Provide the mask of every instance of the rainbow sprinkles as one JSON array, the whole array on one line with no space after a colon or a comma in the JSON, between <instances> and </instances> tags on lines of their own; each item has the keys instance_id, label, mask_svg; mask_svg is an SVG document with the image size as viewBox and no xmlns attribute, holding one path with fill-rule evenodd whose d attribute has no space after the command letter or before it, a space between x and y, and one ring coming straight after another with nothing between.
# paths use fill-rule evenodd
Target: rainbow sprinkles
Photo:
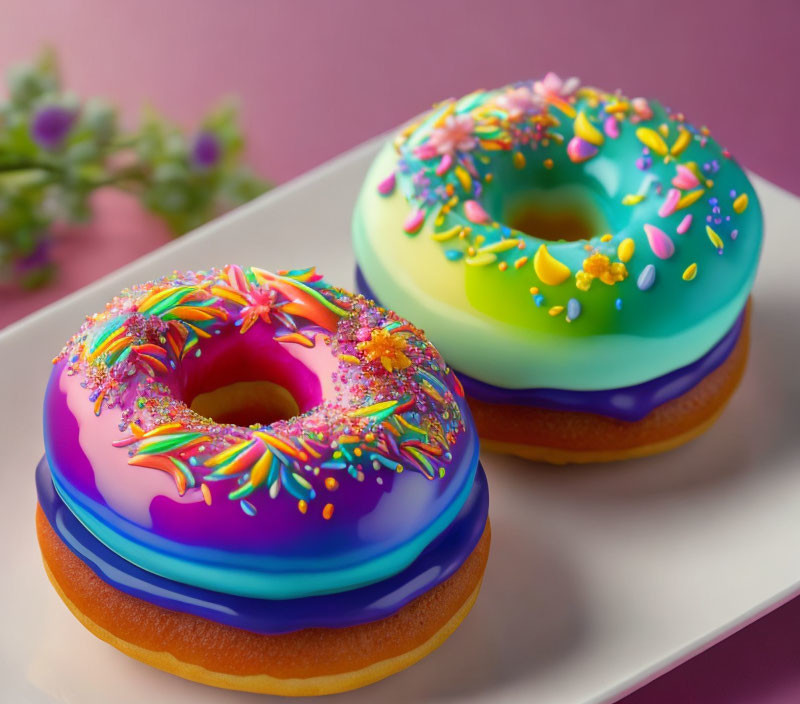
<instances>
[{"instance_id":1,"label":"rainbow sprinkles","mask_svg":"<svg viewBox=\"0 0 800 704\"><path fill-rule=\"evenodd\" d=\"M366 473L416 471L430 481L443 480L452 459L451 448L465 428L457 401L461 387L436 351L415 327L391 313L329 285L311 269L273 274L261 269L230 266L222 270L175 275L125 291L100 314L90 317L54 362L65 362L67 376L78 375L97 416L117 408L121 436L112 445L129 454L128 465L169 473L179 496L197 492L209 506L222 486L227 499L238 502L245 514L256 515L265 498L294 502L300 514L318 510L326 521L334 517L337 492L346 481L364 482ZM294 346L334 358L331 395L323 394L320 403L294 417L246 427L214 421L195 412L182 399L182 366L199 362L204 346L217 344L216 336L247 335L260 325L280 347Z\"/></svg>"}]
</instances>

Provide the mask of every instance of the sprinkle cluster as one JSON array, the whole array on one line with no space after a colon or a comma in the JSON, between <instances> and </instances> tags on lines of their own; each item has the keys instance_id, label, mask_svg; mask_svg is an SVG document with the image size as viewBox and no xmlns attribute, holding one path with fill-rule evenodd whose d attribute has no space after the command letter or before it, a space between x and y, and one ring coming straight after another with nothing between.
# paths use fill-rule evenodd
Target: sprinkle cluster
<instances>
[{"instance_id":1,"label":"sprinkle cluster","mask_svg":"<svg viewBox=\"0 0 800 704\"><path fill-rule=\"evenodd\" d=\"M128 448L130 465L165 471L173 477L179 495L198 490L207 504L212 503L212 485L227 485L227 499L238 501L244 513L254 516L266 497L290 496L302 514L321 493L328 497L321 510L322 517L331 520L342 475L362 483L369 472L381 484L381 472L417 471L430 480L444 478L454 444L465 429L456 396L464 394L454 375L419 329L363 298L326 284L312 269L271 273L260 269L229 266L222 270L179 274L132 288L112 300L103 313L91 316L54 361L67 360L66 374L79 375L98 416L107 408L121 408L120 431L128 434L113 445ZM217 423L192 411L179 397L174 374L188 354L199 356L204 345L214 344L213 337L234 326L244 336L253 325L269 325L276 342L310 347L325 343L338 360L334 382L335 396L305 414L270 424L245 427Z\"/></svg>"},{"instance_id":2,"label":"sprinkle cluster","mask_svg":"<svg viewBox=\"0 0 800 704\"><path fill-rule=\"evenodd\" d=\"M687 235L705 199L708 205L704 236L722 254L725 234L732 241L738 236L730 215L743 213L748 205L748 194L731 191L729 205L707 193L720 166L719 158L700 163L684 160L684 153L693 144L705 147L709 137L707 128L695 128L679 113L669 113L642 98L631 98L579 85L577 78L563 80L551 72L542 80L521 82L491 92L479 91L458 100L447 100L403 130L394 141L398 156L397 169L379 184L378 193L388 197L399 187L411 207L402 229L414 237L430 219L433 223L432 238L442 245L446 259L474 267L495 267L500 271L533 270L529 290L533 303L555 317L566 311L565 321L571 322L581 315L581 302L561 288L558 305L548 305L539 285L558 287L571 282L579 292L589 292L597 282L609 287L627 280L636 245L634 238L606 234L578 244L586 252L578 269L560 260L547 245L493 219L482 204L483 192L494 184L498 155L506 155L515 169L552 169L560 163L583 164L595 158L606 144L619 139L624 130L632 130L641 150L630 168L641 172L641 187L623 196L619 205L634 208L645 201L658 202L657 219L642 225L647 244L657 259L667 260L676 252L673 238L659 220L684 210L676 235ZM649 263L635 278L638 290L647 291L656 281L656 267ZM675 169L667 185L651 172L657 159ZM698 262L688 264L681 279L692 282L698 274ZM616 309L622 310L622 298L615 299ZM721 159L730 157L723 149Z\"/></svg>"}]
</instances>

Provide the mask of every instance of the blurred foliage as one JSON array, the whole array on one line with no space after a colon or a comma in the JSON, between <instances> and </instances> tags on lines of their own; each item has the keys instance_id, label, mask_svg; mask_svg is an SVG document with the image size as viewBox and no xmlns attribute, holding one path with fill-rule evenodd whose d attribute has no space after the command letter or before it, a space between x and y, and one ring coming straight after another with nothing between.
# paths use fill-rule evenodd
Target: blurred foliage
<instances>
[{"instance_id":1,"label":"blurred foliage","mask_svg":"<svg viewBox=\"0 0 800 704\"><path fill-rule=\"evenodd\" d=\"M115 109L101 99L81 100L62 87L55 55L46 51L34 63L16 66L8 72L8 99L0 105L0 280L13 281L30 288L44 284L54 271L50 256L51 225L56 222L83 223L91 219L90 195L99 188L112 187L136 194L145 208L165 220L174 234L179 235L211 219L224 210L249 200L266 190L269 186L240 164L244 143L235 108L228 103L205 117L196 133L189 135L154 112L148 109L137 132L128 133L121 130Z\"/></svg>"}]
</instances>

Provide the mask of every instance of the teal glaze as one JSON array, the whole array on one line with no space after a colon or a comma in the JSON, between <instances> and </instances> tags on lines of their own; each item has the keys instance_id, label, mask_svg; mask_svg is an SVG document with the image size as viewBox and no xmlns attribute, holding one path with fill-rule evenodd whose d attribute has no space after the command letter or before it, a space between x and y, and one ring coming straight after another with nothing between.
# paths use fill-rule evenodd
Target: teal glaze
<instances>
[{"instance_id":1,"label":"teal glaze","mask_svg":"<svg viewBox=\"0 0 800 704\"><path fill-rule=\"evenodd\" d=\"M496 102L506 89L469 95L455 104L455 114L475 118L474 136L509 137L504 149L490 150L483 142L474 149L454 152L472 182L465 185L452 167L440 176L435 173L441 157L422 153L451 103L444 103L419 121L406 140L386 145L373 163L357 202L353 223L356 257L366 279L380 301L421 325L455 368L479 380L505 388L609 389L643 383L700 359L730 329L745 304L753 283L761 246L762 216L758 199L744 171L710 138L672 116L656 100L648 103L653 116L643 120L629 107L615 140L605 134L595 156L578 164L569 159L566 146L575 136L574 115L581 113L602 133L606 106L623 98L584 88L566 104L549 101L543 111L556 122L547 140L524 143L508 129L490 130L493 119L506 128L511 124ZM570 207L578 207L607 228L612 240L601 242L602 230L589 240L551 242L510 229L503 224L514 204L523 203L529 195L562 197ZM576 278L588 256L597 252L618 263L617 248L627 238L634 240L635 252L625 264L628 277L610 286L595 278L584 291ZM679 165L693 167L702 175L703 194L694 204L663 217L659 214ZM660 156L647 149L636 132L641 127L658 132L666 126L666 148L672 147L684 129L692 139L680 154ZM532 262L542 243L553 258L570 268L569 278L556 284L544 282ZM669 259L660 259L651 249L643 225L655 226L670 236L675 252ZM486 224L470 222L464 201L478 201L493 220ZM424 223L415 235L402 230L409 213L417 208L425 211ZM656 283L646 291L638 290L637 280L647 265L655 266ZM481 259L481 253L508 239L518 239L521 246ZM432 236L468 225L471 236L438 242ZM396 174L396 187L389 195L378 194L378 184L390 174ZM725 245L721 255L706 233L706 217ZM450 187L459 201L444 213L442 189ZM733 211L733 201L744 193L750 202L742 214ZM580 316L567 322L566 309L572 300L579 304ZM624 196L639 193L646 196L638 205L622 205ZM687 213L694 218L686 235L675 232ZM693 262L698 267L695 279L687 282L682 275ZM650 157L653 165L645 171L637 167L637 159ZM515 166L514 153L524 156L524 167ZM523 257L529 257L518 269L514 265Z\"/></svg>"},{"instance_id":2,"label":"teal glaze","mask_svg":"<svg viewBox=\"0 0 800 704\"><path fill-rule=\"evenodd\" d=\"M95 505L83 495L69 491L59 472L53 469L52 480L58 494L69 510L91 534L112 551L140 568L174 581L228 594L257 598L290 599L336 593L369 585L405 569L420 555L425 548L453 522L470 494L478 465L478 443L473 439L469 450L470 464L459 490L436 520L410 540L391 552L377 556L369 561L349 565L343 564L339 555L327 560L321 558L305 564L299 559L240 554L236 555L202 546L183 547L184 555L178 554L164 540L160 550L150 534L145 542L135 539L139 532L130 524L125 531L110 527L119 523L119 518L111 515L111 511ZM48 453L48 462L54 457L52 453Z\"/></svg>"}]
</instances>

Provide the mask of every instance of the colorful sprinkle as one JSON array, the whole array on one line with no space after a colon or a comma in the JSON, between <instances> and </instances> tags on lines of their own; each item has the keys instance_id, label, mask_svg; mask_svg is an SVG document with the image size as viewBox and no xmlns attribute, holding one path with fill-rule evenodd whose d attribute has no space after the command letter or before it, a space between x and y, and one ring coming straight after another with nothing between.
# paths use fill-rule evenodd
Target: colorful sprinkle
<instances>
[{"instance_id":1,"label":"colorful sprinkle","mask_svg":"<svg viewBox=\"0 0 800 704\"><path fill-rule=\"evenodd\" d=\"M674 254L675 250L674 244L669 236L661 229L649 224L644 224L644 229L651 249L656 256L661 259L668 259Z\"/></svg>"},{"instance_id":2,"label":"colorful sprinkle","mask_svg":"<svg viewBox=\"0 0 800 704\"><path fill-rule=\"evenodd\" d=\"M673 156L679 156L689 145L691 143L692 137L691 133L685 129L680 129L678 137L670 149L670 154Z\"/></svg>"},{"instance_id":3,"label":"colorful sprinkle","mask_svg":"<svg viewBox=\"0 0 800 704\"><path fill-rule=\"evenodd\" d=\"M685 234L689 229L692 223L693 218L692 214L687 214L681 221L677 227L676 230L678 234Z\"/></svg>"},{"instance_id":4,"label":"colorful sprinkle","mask_svg":"<svg viewBox=\"0 0 800 704\"><path fill-rule=\"evenodd\" d=\"M677 165L676 170L677 174L672 180L672 185L682 190L690 190L700 185L700 181L692 170L683 165Z\"/></svg>"},{"instance_id":5,"label":"colorful sprinkle","mask_svg":"<svg viewBox=\"0 0 800 704\"><path fill-rule=\"evenodd\" d=\"M681 192L677 189L673 188L668 191L667 196L658 211L658 215L661 217L667 217L672 214L681 198Z\"/></svg>"},{"instance_id":6,"label":"colorful sprinkle","mask_svg":"<svg viewBox=\"0 0 800 704\"><path fill-rule=\"evenodd\" d=\"M617 256L622 263L627 263L633 256L635 249L635 241L631 238L624 238L617 248Z\"/></svg>"},{"instance_id":7,"label":"colorful sprinkle","mask_svg":"<svg viewBox=\"0 0 800 704\"><path fill-rule=\"evenodd\" d=\"M720 237L711 227L707 225L706 228L706 232L708 237L711 242L718 250L722 250L724 247L724 243Z\"/></svg>"},{"instance_id":8,"label":"colorful sprinkle","mask_svg":"<svg viewBox=\"0 0 800 704\"><path fill-rule=\"evenodd\" d=\"M645 199L645 195L641 194L629 194L624 196L622 200L622 204L627 206L631 206L636 205L640 203Z\"/></svg>"},{"instance_id":9,"label":"colorful sprinkle","mask_svg":"<svg viewBox=\"0 0 800 704\"><path fill-rule=\"evenodd\" d=\"M607 137L612 139L616 139L620 136L619 127L619 122L613 115L606 118L604 122L604 131Z\"/></svg>"},{"instance_id":10,"label":"colorful sprinkle","mask_svg":"<svg viewBox=\"0 0 800 704\"><path fill-rule=\"evenodd\" d=\"M391 175L387 177L379 183L377 189L380 195L385 196L392 194L395 188L396 182L396 176L393 172Z\"/></svg>"},{"instance_id":11,"label":"colorful sprinkle","mask_svg":"<svg viewBox=\"0 0 800 704\"><path fill-rule=\"evenodd\" d=\"M403 226L404 231L409 234L415 234L419 232L426 218L426 214L424 210L419 209L415 209L408 216Z\"/></svg>"},{"instance_id":12,"label":"colorful sprinkle","mask_svg":"<svg viewBox=\"0 0 800 704\"><path fill-rule=\"evenodd\" d=\"M568 299L567 308L567 313L566 320L569 322L576 320L580 316L581 312L581 305L579 301L574 298Z\"/></svg>"},{"instance_id":13,"label":"colorful sprinkle","mask_svg":"<svg viewBox=\"0 0 800 704\"><path fill-rule=\"evenodd\" d=\"M583 111L580 111L577 116L573 124L574 133L579 138L595 146L601 146L604 142L604 138L601 132L593 125L590 122Z\"/></svg>"},{"instance_id":14,"label":"colorful sprinkle","mask_svg":"<svg viewBox=\"0 0 800 704\"><path fill-rule=\"evenodd\" d=\"M749 201L748 195L745 193L743 193L734 200L733 204L733 208L736 213L739 214L743 213L746 209L748 205Z\"/></svg>"},{"instance_id":15,"label":"colorful sprinkle","mask_svg":"<svg viewBox=\"0 0 800 704\"><path fill-rule=\"evenodd\" d=\"M677 210L681 210L692 205L704 194L705 190L703 189L697 189L699 190L691 191L686 194L680 199L675 208Z\"/></svg>"},{"instance_id":16,"label":"colorful sprinkle","mask_svg":"<svg viewBox=\"0 0 800 704\"><path fill-rule=\"evenodd\" d=\"M692 281L696 277L697 271L697 263L692 263L685 269L682 275L682 279L685 281Z\"/></svg>"},{"instance_id":17,"label":"colorful sprinkle","mask_svg":"<svg viewBox=\"0 0 800 704\"><path fill-rule=\"evenodd\" d=\"M597 147L589 142L576 136L569 141L567 148L567 154L571 161L575 163L582 163L594 157L599 151Z\"/></svg>"},{"instance_id":18,"label":"colorful sprinkle","mask_svg":"<svg viewBox=\"0 0 800 704\"><path fill-rule=\"evenodd\" d=\"M642 291L645 291L649 289L654 285L656 278L656 271L654 265L648 263L637 278L637 288Z\"/></svg>"},{"instance_id":19,"label":"colorful sprinkle","mask_svg":"<svg viewBox=\"0 0 800 704\"><path fill-rule=\"evenodd\" d=\"M636 130L635 134L640 141L652 151L661 156L665 156L668 150L663 138L658 132L652 129L644 127L641 127Z\"/></svg>"},{"instance_id":20,"label":"colorful sprinkle","mask_svg":"<svg viewBox=\"0 0 800 704\"><path fill-rule=\"evenodd\" d=\"M561 262L554 258L549 252L545 244L541 244L538 249L533 260L535 273L541 281L548 285L555 286L561 284L571 276L571 272L569 268Z\"/></svg>"},{"instance_id":21,"label":"colorful sprinkle","mask_svg":"<svg viewBox=\"0 0 800 704\"><path fill-rule=\"evenodd\" d=\"M332 518L334 511L334 506L332 503L328 503L323 507L322 515L325 520L329 520Z\"/></svg>"},{"instance_id":22,"label":"colorful sprinkle","mask_svg":"<svg viewBox=\"0 0 800 704\"><path fill-rule=\"evenodd\" d=\"M483 224L488 223L491 219L482 206L476 200L468 200L463 203L465 215L470 222L477 224Z\"/></svg>"}]
</instances>

